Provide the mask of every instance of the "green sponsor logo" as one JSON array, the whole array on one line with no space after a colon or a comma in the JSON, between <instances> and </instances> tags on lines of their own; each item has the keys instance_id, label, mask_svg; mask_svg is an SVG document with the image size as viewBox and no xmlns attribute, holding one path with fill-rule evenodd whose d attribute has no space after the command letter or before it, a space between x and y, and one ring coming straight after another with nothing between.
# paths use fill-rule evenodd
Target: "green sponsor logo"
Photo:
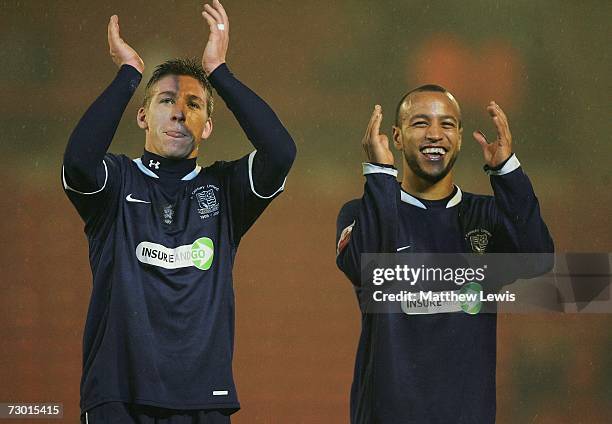
<instances>
[{"instance_id":1,"label":"green sponsor logo","mask_svg":"<svg viewBox=\"0 0 612 424\"><path fill-rule=\"evenodd\" d=\"M191 256L194 266L202 270L208 270L211 266L213 261L214 253L214 244L211 239L206 237L202 237L193 242L191 246Z\"/></svg>"},{"instance_id":2,"label":"green sponsor logo","mask_svg":"<svg viewBox=\"0 0 612 424\"><path fill-rule=\"evenodd\" d=\"M466 284L460 289L459 293L466 295L467 300L460 302L460 306L463 311L469 314L476 314L480 311L482 306L480 298L480 295L482 291L482 286L478 283L472 282Z\"/></svg>"}]
</instances>

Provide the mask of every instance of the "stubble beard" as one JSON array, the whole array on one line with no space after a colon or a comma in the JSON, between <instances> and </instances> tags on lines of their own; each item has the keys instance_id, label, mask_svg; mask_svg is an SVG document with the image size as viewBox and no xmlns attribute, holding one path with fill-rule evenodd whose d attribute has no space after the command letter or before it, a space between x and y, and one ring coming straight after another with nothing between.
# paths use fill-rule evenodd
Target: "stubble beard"
<instances>
[{"instance_id":1,"label":"stubble beard","mask_svg":"<svg viewBox=\"0 0 612 424\"><path fill-rule=\"evenodd\" d=\"M420 165L415 155L410 155L404 152L404 157L407 164L414 174L420 178L424 180L433 184L438 182L448 175L452 169L458 156L456 151L451 158L446 166L438 172L434 173L429 173L424 170Z\"/></svg>"}]
</instances>

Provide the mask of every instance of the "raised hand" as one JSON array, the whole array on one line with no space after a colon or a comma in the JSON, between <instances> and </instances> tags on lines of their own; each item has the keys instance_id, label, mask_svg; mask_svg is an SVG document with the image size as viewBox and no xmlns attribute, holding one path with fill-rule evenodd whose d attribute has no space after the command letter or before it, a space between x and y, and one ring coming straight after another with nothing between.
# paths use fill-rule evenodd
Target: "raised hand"
<instances>
[{"instance_id":1,"label":"raised hand","mask_svg":"<svg viewBox=\"0 0 612 424\"><path fill-rule=\"evenodd\" d=\"M207 43L204 50L202 60L202 65L207 74L211 73L220 65L226 61L226 54L228 49L229 39L229 21L226 13L221 3L217 0L213 0L212 5L205 4L202 14L209 26L210 32Z\"/></svg>"},{"instance_id":2,"label":"raised hand","mask_svg":"<svg viewBox=\"0 0 612 424\"><path fill-rule=\"evenodd\" d=\"M497 138L492 142L488 144L486 137L482 132L478 131L473 132L473 136L482 147L485 164L493 169L498 166L511 156L512 152L512 139L506 115L500 107L492 100L486 108L492 118L497 130Z\"/></svg>"},{"instance_id":3,"label":"raised hand","mask_svg":"<svg viewBox=\"0 0 612 424\"><path fill-rule=\"evenodd\" d=\"M107 30L110 53L113 62L119 67L125 64L131 65L135 68L142 74L144 70L144 63L136 51L125 42L120 36L118 20L118 15L111 15Z\"/></svg>"},{"instance_id":4,"label":"raised hand","mask_svg":"<svg viewBox=\"0 0 612 424\"><path fill-rule=\"evenodd\" d=\"M389 165L394 165L394 158L389 146L389 140L387 136L383 134L380 134L380 127L382 120L382 109L380 105L376 105L374 109L364 136L362 140L362 145L367 156L368 161Z\"/></svg>"}]
</instances>

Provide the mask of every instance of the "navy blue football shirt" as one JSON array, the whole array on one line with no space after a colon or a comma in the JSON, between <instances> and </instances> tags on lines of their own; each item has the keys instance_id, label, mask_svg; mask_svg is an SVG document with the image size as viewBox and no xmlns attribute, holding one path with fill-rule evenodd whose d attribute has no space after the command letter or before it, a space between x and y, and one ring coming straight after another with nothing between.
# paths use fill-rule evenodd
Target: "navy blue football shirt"
<instances>
[{"instance_id":1,"label":"navy blue football shirt","mask_svg":"<svg viewBox=\"0 0 612 424\"><path fill-rule=\"evenodd\" d=\"M351 422L355 424L460 423L495 423L496 314L469 315L463 312L422 314L396 313L368 313L364 307L370 300L366 298L370 292L361 285L360 257L362 253L475 253L472 235L477 234L487 239L476 246L480 252L524 252L537 253L554 251L552 240L540 215L538 203L529 180L514 154L500 170L490 171L494 197L462 192L457 186L448 198L434 201L419 199L403 191L396 180L397 171L393 168L366 163L363 168L366 179L363 198L348 202L341 208L337 224L337 264L353 283L362 311L362 325L351 392Z\"/></svg>"},{"instance_id":2,"label":"navy blue football shirt","mask_svg":"<svg viewBox=\"0 0 612 424\"><path fill-rule=\"evenodd\" d=\"M295 145L278 119L263 101L234 78L224 64L210 76L211 83L233 112L257 150L236 161L218 162L207 168L198 167L195 159L169 160L146 151L142 157L133 160L123 155L105 154L123 111L140 80L137 70L123 66L114 81L88 110L73 132L66 151L62 173L63 188L85 223L93 285L83 340L83 373L81 387L81 408L83 412L103 403L115 401L174 409L239 409L239 404L232 373L234 329L234 297L232 283L232 267L241 238L267 206L284 189L284 181L295 155Z\"/></svg>"}]
</instances>

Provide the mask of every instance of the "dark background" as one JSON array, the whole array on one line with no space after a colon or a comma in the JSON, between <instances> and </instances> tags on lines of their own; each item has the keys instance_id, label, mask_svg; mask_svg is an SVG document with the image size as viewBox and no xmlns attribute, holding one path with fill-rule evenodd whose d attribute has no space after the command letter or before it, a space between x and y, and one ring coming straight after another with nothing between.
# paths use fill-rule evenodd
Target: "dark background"
<instances>
[{"instance_id":1,"label":"dark background","mask_svg":"<svg viewBox=\"0 0 612 424\"><path fill-rule=\"evenodd\" d=\"M464 191L490 193L479 147L470 134L479 127L492 137L494 129L483 108L494 98L508 114L517 154L533 182L559 252L611 252L610 174L610 33L611 3L607 1L307 1L225 1L232 28L228 64L237 76L270 103L296 139L299 152L284 192L243 240L235 269L237 327L234 369L243 409L233 417L235 423L343 423L348 421L348 396L359 329L359 312L350 284L335 267L335 218L342 203L362 193L360 141L375 102L383 105L385 133L389 134L395 105L404 92L420 83L433 82L447 86L462 104L465 130L462 152L456 166L456 181ZM198 1L115 1L101 3L69 1L0 1L0 117L2 161L0 167L1 242L0 269L0 402L63 402L66 422L77 422L81 357L81 337L92 282L81 221L62 192L60 181L61 157L70 132L86 108L117 72L108 54L106 27L110 14L119 14L122 35L144 58L146 80L155 65L171 57L200 56L207 36ZM498 421L502 423L612 422L612 315L500 315L498 326ZM200 164L238 158L252 149L226 107L218 100L213 135L201 150ZM144 135L134 122L143 89L141 85L125 115L110 150L137 157L143 151Z\"/></svg>"}]
</instances>

